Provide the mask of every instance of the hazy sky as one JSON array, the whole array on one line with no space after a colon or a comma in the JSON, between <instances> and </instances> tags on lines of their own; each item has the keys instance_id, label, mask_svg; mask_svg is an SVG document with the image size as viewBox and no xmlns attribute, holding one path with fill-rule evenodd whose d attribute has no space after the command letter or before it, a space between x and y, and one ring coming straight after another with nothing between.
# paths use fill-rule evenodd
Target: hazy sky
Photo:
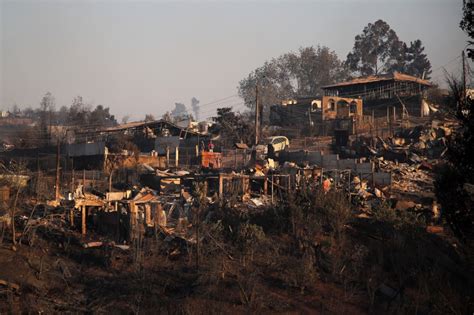
<instances>
[{"instance_id":1,"label":"hazy sky","mask_svg":"<svg viewBox=\"0 0 474 315\"><path fill-rule=\"evenodd\" d=\"M242 100L236 97L238 82L266 60L301 47L320 44L328 46L344 59L353 46L354 38L369 23L381 18L389 24L403 41L422 39L434 70L433 81L442 80L442 65L450 71L460 71L459 59L453 61L465 46L467 38L459 28L462 0L336 0L314 1L181 1L177 2L149 1L12 1L0 0L0 40L0 108L7 109L16 103L21 107L38 105L45 92L50 91L55 96L57 106L70 105L74 96L80 95L91 104L109 106L119 117L128 114L134 119L143 119L148 112L158 117L174 107L174 102L183 102L189 109L191 97L196 96L203 105L226 97L225 101L206 105L202 108L203 116L211 116L217 106L232 105L237 109L242 108Z\"/></svg>"}]
</instances>

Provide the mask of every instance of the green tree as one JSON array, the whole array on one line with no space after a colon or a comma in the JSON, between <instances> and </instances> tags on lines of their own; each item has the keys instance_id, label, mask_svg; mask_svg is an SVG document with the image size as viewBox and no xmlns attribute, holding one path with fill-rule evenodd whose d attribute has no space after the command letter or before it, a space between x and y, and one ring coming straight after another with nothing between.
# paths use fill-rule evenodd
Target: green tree
<instances>
[{"instance_id":1,"label":"green tree","mask_svg":"<svg viewBox=\"0 0 474 315\"><path fill-rule=\"evenodd\" d=\"M342 63L337 56L335 52L324 46L319 46L315 47L301 47L298 52L291 52L278 57L264 63L264 65L254 70L245 78L239 82L238 91L239 95L244 99L245 105L251 109L255 108L256 92L256 87L258 83L259 103L263 108L264 113L267 113L266 109L270 106L282 101L280 100L300 96L313 96L320 95L322 86L336 82L345 78L346 74Z\"/></svg>"},{"instance_id":2,"label":"green tree","mask_svg":"<svg viewBox=\"0 0 474 315\"><path fill-rule=\"evenodd\" d=\"M239 96L244 99L245 105L251 109L255 109L256 91L256 87L258 83L259 95L259 103L264 109L271 105L279 102L283 99L295 96L295 92L290 80L290 72L285 62L281 56L277 59L273 59L264 63L264 65L254 70L245 78L239 82L238 90Z\"/></svg>"},{"instance_id":3,"label":"green tree","mask_svg":"<svg viewBox=\"0 0 474 315\"><path fill-rule=\"evenodd\" d=\"M406 61L406 73L414 76L422 78L429 79L431 72L431 64L427 56L424 52L424 47L422 44L421 40L416 40L412 42L410 42L410 46L406 49L405 59Z\"/></svg>"},{"instance_id":4,"label":"green tree","mask_svg":"<svg viewBox=\"0 0 474 315\"><path fill-rule=\"evenodd\" d=\"M350 70L363 76L370 75L377 75L385 72L389 72L400 60L400 52L403 48L403 43L399 39L395 31L391 29L389 25L384 20L377 20L374 24L370 23L363 29L362 34L356 35L353 50L347 56L346 64Z\"/></svg>"},{"instance_id":5,"label":"green tree","mask_svg":"<svg viewBox=\"0 0 474 315\"><path fill-rule=\"evenodd\" d=\"M110 114L110 109L107 107L102 106L104 105L97 105L96 108L87 116L89 117L88 122L91 125L95 127L102 127L113 126L117 124L117 122L114 115Z\"/></svg>"},{"instance_id":6,"label":"green tree","mask_svg":"<svg viewBox=\"0 0 474 315\"><path fill-rule=\"evenodd\" d=\"M335 52L330 50L328 47L318 45L317 47L310 47L300 48L299 53L287 53L283 58L289 71L291 81L295 80L297 84L294 88L297 94L303 96L313 96L321 94L321 87L343 79L347 76L342 63Z\"/></svg>"},{"instance_id":7,"label":"green tree","mask_svg":"<svg viewBox=\"0 0 474 315\"><path fill-rule=\"evenodd\" d=\"M460 25L461 29L465 31L469 37L471 39L469 40L468 41L468 45L472 47L474 44L474 4L472 0L464 0L463 3L463 19L461 20ZM467 49L468 53L468 55L472 60L474 57L474 50L473 48L469 48Z\"/></svg>"},{"instance_id":8,"label":"green tree","mask_svg":"<svg viewBox=\"0 0 474 315\"><path fill-rule=\"evenodd\" d=\"M217 108L217 116L212 118L216 124L211 131L219 134L222 140L222 145L227 148L231 147L236 143L243 142L251 145L253 137L252 126L239 114L232 111L232 107L225 107L223 108Z\"/></svg>"},{"instance_id":9,"label":"green tree","mask_svg":"<svg viewBox=\"0 0 474 315\"><path fill-rule=\"evenodd\" d=\"M78 96L73 99L73 101L71 107L70 107L67 121L68 125L78 126L76 127L85 126L88 122L88 118L90 111L89 109L84 103L82 96Z\"/></svg>"}]
</instances>

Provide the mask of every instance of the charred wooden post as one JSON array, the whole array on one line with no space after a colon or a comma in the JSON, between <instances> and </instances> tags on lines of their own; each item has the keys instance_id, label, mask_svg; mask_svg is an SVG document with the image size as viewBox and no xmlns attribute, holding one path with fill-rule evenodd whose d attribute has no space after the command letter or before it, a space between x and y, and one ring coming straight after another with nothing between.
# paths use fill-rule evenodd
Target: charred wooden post
<instances>
[{"instance_id":1,"label":"charred wooden post","mask_svg":"<svg viewBox=\"0 0 474 315\"><path fill-rule=\"evenodd\" d=\"M60 197L60 142L58 139L57 143L57 147L56 164L56 170L55 195L55 200L58 201L59 201Z\"/></svg>"},{"instance_id":2,"label":"charred wooden post","mask_svg":"<svg viewBox=\"0 0 474 315\"><path fill-rule=\"evenodd\" d=\"M371 173L372 187L376 188L375 187L375 170L374 165L372 162L371 169L372 167Z\"/></svg>"},{"instance_id":3,"label":"charred wooden post","mask_svg":"<svg viewBox=\"0 0 474 315\"><path fill-rule=\"evenodd\" d=\"M145 204L145 224L148 226L152 225L151 212L151 207L149 203Z\"/></svg>"},{"instance_id":4,"label":"charred wooden post","mask_svg":"<svg viewBox=\"0 0 474 315\"><path fill-rule=\"evenodd\" d=\"M83 236L85 236L87 231L86 226L86 218L87 216L86 207L87 206L83 205L81 207L81 219L82 217L81 224L81 232Z\"/></svg>"},{"instance_id":5,"label":"charred wooden post","mask_svg":"<svg viewBox=\"0 0 474 315\"><path fill-rule=\"evenodd\" d=\"M274 201L274 177L272 173L271 178L271 202L273 205Z\"/></svg>"},{"instance_id":6,"label":"charred wooden post","mask_svg":"<svg viewBox=\"0 0 474 315\"><path fill-rule=\"evenodd\" d=\"M132 230L136 227L137 223L137 217L138 213L136 204L134 203L136 202L131 201L129 205L130 209L130 225L132 229Z\"/></svg>"},{"instance_id":7,"label":"charred wooden post","mask_svg":"<svg viewBox=\"0 0 474 315\"><path fill-rule=\"evenodd\" d=\"M223 200L223 183L224 177L223 179L223 174L219 173L219 181L218 194L220 199Z\"/></svg>"},{"instance_id":8,"label":"charred wooden post","mask_svg":"<svg viewBox=\"0 0 474 315\"><path fill-rule=\"evenodd\" d=\"M179 166L179 149L177 145L175 148L175 167L178 168Z\"/></svg>"},{"instance_id":9,"label":"charred wooden post","mask_svg":"<svg viewBox=\"0 0 474 315\"><path fill-rule=\"evenodd\" d=\"M109 177L109 192L112 192L112 183L113 169L111 169Z\"/></svg>"},{"instance_id":10,"label":"charred wooden post","mask_svg":"<svg viewBox=\"0 0 474 315\"><path fill-rule=\"evenodd\" d=\"M244 195L248 192L250 179L248 178L250 177L245 176L243 177L242 178L242 194Z\"/></svg>"},{"instance_id":11,"label":"charred wooden post","mask_svg":"<svg viewBox=\"0 0 474 315\"><path fill-rule=\"evenodd\" d=\"M74 227L74 208L71 208L69 212L69 218L70 226L73 227Z\"/></svg>"},{"instance_id":12,"label":"charred wooden post","mask_svg":"<svg viewBox=\"0 0 474 315\"><path fill-rule=\"evenodd\" d=\"M72 166L71 181L71 192L74 192L75 190L75 172L73 167Z\"/></svg>"},{"instance_id":13,"label":"charred wooden post","mask_svg":"<svg viewBox=\"0 0 474 315\"><path fill-rule=\"evenodd\" d=\"M268 195L268 179L266 175L264 178L264 195Z\"/></svg>"}]
</instances>

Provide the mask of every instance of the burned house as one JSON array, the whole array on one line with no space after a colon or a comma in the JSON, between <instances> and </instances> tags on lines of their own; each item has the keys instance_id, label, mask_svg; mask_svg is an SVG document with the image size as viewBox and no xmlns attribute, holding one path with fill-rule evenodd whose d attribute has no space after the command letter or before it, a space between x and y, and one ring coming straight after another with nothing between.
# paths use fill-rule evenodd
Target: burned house
<instances>
[{"instance_id":1,"label":"burned house","mask_svg":"<svg viewBox=\"0 0 474 315\"><path fill-rule=\"evenodd\" d=\"M423 109L423 103L424 91L432 86L429 81L405 74L395 72L390 74L361 77L348 81L322 87L324 94L324 98L333 98L338 97L362 99L364 104L363 113L366 115L372 115L372 110L375 116L380 117L387 114L387 108L391 110L395 109L397 116L403 116L401 113L419 117L426 113Z\"/></svg>"},{"instance_id":2,"label":"burned house","mask_svg":"<svg viewBox=\"0 0 474 315\"><path fill-rule=\"evenodd\" d=\"M115 134L130 136L141 152L147 152L156 151L160 154L165 154L166 146L173 149L177 146L181 148L188 147L193 147L198 144L200 140L204 140L208 138L208 136L192 128L182 127L169 121L163 120L158 120L154 121L148 121L134 122L107 128L99 131L102 136L109 137Z\"/></svg>"},{"instance_id":3,"label":"burned house","mask_svg":"<svg viewBox=\"0 0 474 315\"><path fill-rule=\"evenodd\" d=\"M167 167L171 165L185 164L190 165L195 164L200 144L208 141L210 136L189 128L184 128L165 120L143 122L134 122L87 132L87 134L81 134L79 138L93 139L83 143L68 144L65 152L69 158L73 159L74 168L78 170L85 169L94 169L105 170L118 160L122 166L130 166L137 163L143 163L155 166Z\"/></svg>"},{"instance_id":4,"label":"burned house","mask_svg":"<svg viewBox=\"0 0 474 315\"><path fill-rule=\"evenodd\" d=\"M363 112L363 107L362 100L359 98L333 97L323 96L321 103L321 114L322 120L336 119L340 119L355 118L362 116Z\"/></svg>"},{"instance_id":5,"label":"burned house","mask_svg":"<svg viewBox=\"0 0 474 315\"><path fill-rule=\"evenodd\" d=\"M94 142L90 143L84 143L70 144L66 146L65 154L72 160L72 164L74 168L78 170L87 169L104 169L107 160L108 150L104 142Z\"/></svg>"},{"instance_id":6,"label":"burned house","mask_svg":"<svg viewBox=\"0 0 474 315\"><path fill-rule=\"evenodd\" d=\"M362 99L358 98L340 97L331 97L325 96L321 98L313 97L298 98L291 100L284 100L281 104L271 106L270 111L270 124L286 128L295 126L305 134L316 135L326 135L331 134L336 130L343 129L353 133L354 120L361 116L363 112L363 106Z\"/></svg>"}]
</instances>

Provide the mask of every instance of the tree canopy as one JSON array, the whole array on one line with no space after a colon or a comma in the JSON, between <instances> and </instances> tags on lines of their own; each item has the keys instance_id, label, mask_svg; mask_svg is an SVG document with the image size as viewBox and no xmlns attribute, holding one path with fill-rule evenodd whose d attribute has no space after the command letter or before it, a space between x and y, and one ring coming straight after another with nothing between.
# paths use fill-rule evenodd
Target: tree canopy
<instances>
[{"instance_id":1,"label":"tree canopy","mask_svg":"<svg viewBox=\"0 0 474 315\"><path fill-rule=\"evenodd\" d=\"M377 75L384 72L388 72L395 62L396 64L397 55L401 48L399 39L395 31L391 29L389 25L384 20L377 20L374 24L370 23L363 29L362 34L356 35L353 50L348 54L346 62L351 71L359 72L362 75Z\"/></svg>"},{"instance_id":2,"label":"tree canopy","mask_svg":"<svg viewBox=\"0 0 474 315\"><path fill-rule=\"evenodd\" d=\"M333 83L344 78L346 73L342 63L335 52L324 46L311 47L301 47L298 52L290 52L266 62L260 67L251 72L248 76L239 82L238 91L239 95L243 98L247 107L254 108L255 101L256 86L258 82L259 94L259 102L265 107L280 102L282 99L294 97L298 95L313 96L320 95L322 86Z\"/></svg>"},{"instance_id":3,"label":"tree canopy","mask_svg":"<svg viewBox=\"0 0 474 315\"><path fill-rule=\"evenodd\" d=\"M468 39L468 46L470 46L471 47L466 50L468 51L468 56L472 59L474 59L474 48L472 48L473 45L474 47L474 3L472 0L468 0L463 2L463 18L460 23L460 26L462 30L464 30L470 39L469 41Z\"/></svg>"},{"instance_id":4,"label":"tree canopy","mask_svg":"<svg viewBox=\"0 0 474 315\"><path fill-rule=\"evenodd\" d=\"M418 77L423 77L428 80L431 70L431 65L424 51L424 47L420 39L413 41L408 46L405 42L401 41L395 31L383 20L378 20L374 23L369 23L363 30L361 34L356 35L354 45L352 50L348 55L346 61L346 67L355 74L364 76L371 75L378 75L384 73L391 73L395 71L401 72Z\"/></svg>"},{"instance_id":5,"label":"tree canopy","mask_svg":"<svg viewBox=\"0 0 474 315\"><path fill-rule=\"evenodd\" d=\"M236 113L232 111L232 107L226 107L222 108L217 108L217 116L212 118L215 123L211 132L215 132L221 134L222 144L225 147L232 147L234 143L243 142L248 144L252 143L253 135L253 129L246 119L241 115Z\"/></svg>"}]
</instances>

